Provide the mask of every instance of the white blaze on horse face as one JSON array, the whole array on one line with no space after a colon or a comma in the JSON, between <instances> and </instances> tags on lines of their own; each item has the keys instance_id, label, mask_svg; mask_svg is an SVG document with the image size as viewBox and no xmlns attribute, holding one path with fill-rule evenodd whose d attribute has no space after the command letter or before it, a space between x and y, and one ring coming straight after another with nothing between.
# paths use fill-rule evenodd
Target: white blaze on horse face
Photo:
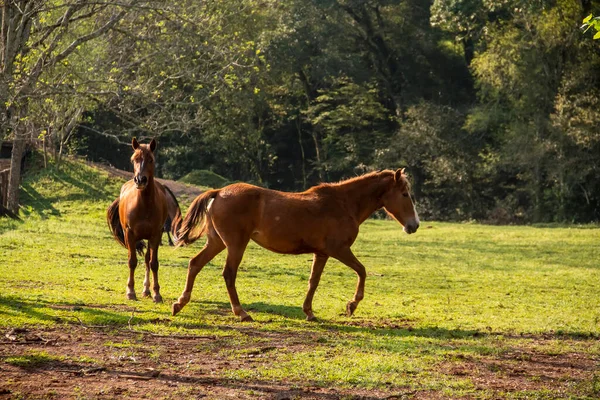
<instances>
[{"instance_id":1,"label":"white blaze on horse face","mask_svg":"<svg viewBox=\"0 0 600 400\"><path fill-rule=\"evenodd\" d=\"M414 204L413 202L414 223L414 225L419 226L420 224L420 220ZM407 233L409 233L405 224L403 227L403 231Z\"/></svg>"}]
</instances>

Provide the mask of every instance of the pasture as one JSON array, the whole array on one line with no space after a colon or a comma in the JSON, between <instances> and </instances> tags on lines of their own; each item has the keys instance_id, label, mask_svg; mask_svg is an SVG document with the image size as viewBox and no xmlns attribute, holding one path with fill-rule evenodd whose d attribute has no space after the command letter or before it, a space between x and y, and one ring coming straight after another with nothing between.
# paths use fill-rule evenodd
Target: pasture
<instances>
[{"instance_id":1,"label":"pasture","mask_svg":"<svg viewBox=\"0 0 600 400\"><path fill-rule=\"evenodd\" d=\"M366 295L352 318L344 316L345 306L355 290L355 272L333 260L329 260L313 302L317 322L306 322L301 307L305 296L312 255L281 256L250 244L240 267L237 283L240 300L256 322L242 324L232 315L221 271L225 258L225 251L208 264L198 276L190 304L174 318L169 307L183 290L188 260L200 250L203 241L188 248L159 247L162 305L141 296L144 265L137 265L136 286L139 301L126 301L125 290L128 273L126 251L112 239L105 220L105 210L116 196L123 181L71 160L56 169L31 171L22 184L23 222L0 219L0 399L210 398L337 399L446 398L596 398L600 396L600 229L596 226L490 226L423 221L417 234L407 236L395 221L367 220L352 250L367 268ZM181 199L184 210L192 199Z\"/></svg>"}]
</instances>

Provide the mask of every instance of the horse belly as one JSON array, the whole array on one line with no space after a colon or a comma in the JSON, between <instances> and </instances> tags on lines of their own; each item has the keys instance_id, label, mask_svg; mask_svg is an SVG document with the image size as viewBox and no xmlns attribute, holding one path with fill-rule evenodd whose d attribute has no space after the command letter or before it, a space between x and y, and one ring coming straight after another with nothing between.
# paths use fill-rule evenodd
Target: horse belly
<instances>
[{"instance_id":1,"label":"horse belly","mask_svg":"<svg viewBox=\"0 0 600 400\"><path fill-rule=\"evenodd\" d=\"M163 225L157 225L145 223L139 223L139 222L131 227L136 238L141 239L151 239L154 235L155 237L158 231L162 233Z\"/></svg>"},{"instance_id":2,"label":"horse belly","mask_svg":"<svg viewBox=\"0 0 600 400\"><path fill-rule=\"evenodd\" d=\"M314 253L319 251L314 247L302 242L297 243L293 243L283 244L257 240L253 235L252 239L258 244L262 247L273 252L281 254L301 254Z\"/></svg>"},{"instance_id":3,"label":"horse belly","mask_svg":"<svg viewBox=\"0 0 600 400\"><path fill-rule=\"evenodd\" d=\"M282 254L301 254L312 253L320 251L319 247L305 239L289 232L285 233L281 232L277 234L262 232L257 230L251 235L251 239L262 247L274 252Z\"/></svg>"}]
</instances>

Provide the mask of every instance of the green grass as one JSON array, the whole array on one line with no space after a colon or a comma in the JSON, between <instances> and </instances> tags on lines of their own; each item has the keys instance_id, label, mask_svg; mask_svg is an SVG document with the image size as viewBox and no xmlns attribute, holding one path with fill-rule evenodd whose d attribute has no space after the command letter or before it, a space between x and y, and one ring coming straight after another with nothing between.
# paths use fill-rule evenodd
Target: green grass
<instances>
[{"instance_id":1,"label":"green grass","mask_svg":"<svg viewBox=\"0 0 600 400\"><path fill-rule=\"evenodd\" d=\"M191 303L176 317L170 316L170 305L182 292L189 258L197 253L203 244L177 249L164 246L159 249L161 291L166 303L155 305L149 298L134 302L125 301L126 251L111 238L105 220L105 209L118 194L121 182L81 164L66 161L59 172L53 168L31 172L23 181L23 223L0 218L0 327L60 326L80 321L86 325L108 325L165 334L215 335L215 341L195 343L198 349L236 361L267 347L271 362L220 371L221 376L236 380L283 381L303 385L390 389L433 390L445 396L466 396L493 397L499 393L481 389L468 377L450 375L444 367L460 364L465 359L477 361L500 358L518 349L549 355L580 353L596 359L600 356L600 272L599 257L600 229L595 226L518 227L424 222L417 234L406 236L396 222L370 220L364 223L353 251L367 268L366 296L351 319L343 315L346 302L351 298L356 282L355 274L337 261L328 262L313 304L318 323L307 323L301 308L310 271L311 255L281 256L250 244L239 271L237 288L243 305L257 322L247 325L239 324L231 312L221 272L226 252L216 257L198 276ZM572 386L570 396L585 398L599 394L598 378ZM520 391L501 394L501 397L547 396L543 391ZM106 341L106 347L135 348L136 343ZM136 292L142 291L143 265L137 269ZM3 360L14 363L38 362L38 354L28 359Z\"/></svg>"},{"instance_id":2,"label":"green grass","mask_svg":"<svg viewBox=\"0 0 600 400\"><path fill-rule=\"evenodd\" d=\"M25 369L38 367L44 364L62 360L64 357L57 356L51 355L44 351L31 351L24 355L11 357L7 357L3 360L8 364L18 366Z\"/></svg>"}]
</instances>

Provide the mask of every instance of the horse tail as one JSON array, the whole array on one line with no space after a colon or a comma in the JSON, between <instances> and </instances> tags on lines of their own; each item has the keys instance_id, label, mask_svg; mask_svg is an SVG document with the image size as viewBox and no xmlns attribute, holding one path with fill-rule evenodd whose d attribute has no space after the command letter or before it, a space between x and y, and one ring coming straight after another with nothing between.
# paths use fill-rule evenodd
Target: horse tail
<instances>
[{"instance_id":1,"label":"horse tail","mask_svg":"<svg viewBox=\"0 0 600 400\"><path fill-rule=\"evenodd\" d=\"M185 217L177 230L177 246L186 245L190 244L197 240L205 233L207 223L205 218L210 203L217 195L220 191L220 189L207 191L196 198L190 206ZM196 228L202 223L200 229Z\"/></svg>"},{"instance_id":2,"label":"horse tail","mask_svg":"<svg viewBox=\"0 0 600 400\"><path fill-rule=\"evenodd\" d=\"M120 199L118 198L107 208L107 221L111 232L115 240L123 246L126 247L125 241L124 232L121 225L118 212Z\"/></svg>"},{"instance_id":3,"label":"horse tail","mask_svg":"<svg viewBox=\"0 0 600 400\"><path fill-rule=\"evenodd\" d=\"M178 240L177 235L177 230L181 224L182 220L182 216L179 204L177 198L167 185L162 185L165 189L167 199L168 207L168 215L164 225L164 230L167 234L169 245L173 246L175 244L171 238L172 237L177 244Z\"/></svg>"},{"instance_id":4,"label":"horse tail","mask_svg":"<svg viewBox=\"0 0 600 400\"><path fill-rule=\"evenodd\" d=\"M107 208L107 221L111 232L115 240L119 243L124 247L127 248L125 241L125 237L123 229L121 225L118 211L119 207L120 199L118 198ZM145 243L141 240L136 243L136 251L140 256L144 255L144 251L146 247Z\"/></svg>"}]
</instances>

